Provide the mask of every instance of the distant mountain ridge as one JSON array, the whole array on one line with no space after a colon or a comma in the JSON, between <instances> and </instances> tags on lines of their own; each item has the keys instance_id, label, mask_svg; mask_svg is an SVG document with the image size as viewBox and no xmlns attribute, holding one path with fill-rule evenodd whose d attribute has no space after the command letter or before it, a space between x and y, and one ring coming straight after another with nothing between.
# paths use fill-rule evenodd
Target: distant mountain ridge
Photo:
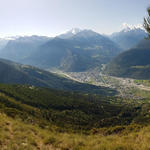
<instances>
[{"instance_id":1,"label":"distant mountain ridge","mask_svg":"<svg viewBox=\"0 0 150 150\"><path fill-rule=\"evenodd\" d=\"M127 27L125 28L119 32L113 33L110 37L110 39L119 44L121 48L123 48L125 50L129 49L135 46L143 39L148 36L147 35L147 34L143 28L139 27Z\"/></svg>"},{"instance_id":2,"label":"distant mountain ridge","mask_svg":"<svg viewBox=\"0 0 150 150\"><path fill-rule=\"evenodd\" d=\"M79 72L91 70L95 68L95 67L100 69L102 64L106 64L122 51L119 46L107 37L95 32L91 30L83 30L76 28L69 31L54 38L52 38L41 36L31 36L17 37L11 38L3 49L1 49L0 54L1 58L8 59L20 63L24 64L31 65L45 69L51 69L55 68L60 69L64 71Z\"/></svg>"},{"instance_id":3,"label":"distant mountain ridge","mask_svg":"<svg viewBox=\"0 0 150 150\"><path fill-rule=\"evenodd\" d=\"M71 38L64 39L57 37L40 46L30 57L28 57L24 63L47 69L52 68L57 68L61 69L65 71L73 71L77 72L81 71L85 71L89 69L97 67L101 67L101 64L104 64L108 62L121 51L117 44L113 42L108 38L97 33L91 30L83 30L79 32L70 37Z\"/></svg>"},{"instance_id":4,"label":"distant mountain ridge","mask_svg":"<svg viewBox=\"0 0 150 150\"><path fill-rule=\"evenodd\" d=\"M7 44L0 52L1 59L2 58L8 59L10 60L20 62L24 59L32 54L37 47L51 39L52 38L41 36L23 36L25 37L12 38L9 40L8 40Z\"/></svg>"},{"instance_id":5,"label":"distant mountain ridge","mask_svg":"<svg viewBox=\"0 0 150 150\"><path fill-rule=\"evenodd\" d=\"M66 39L70 38L76 34L82 31L82 30L78 28L74 28L72 29L57 36L57 37L62 39Z\"/></svg>"}]
</instances>

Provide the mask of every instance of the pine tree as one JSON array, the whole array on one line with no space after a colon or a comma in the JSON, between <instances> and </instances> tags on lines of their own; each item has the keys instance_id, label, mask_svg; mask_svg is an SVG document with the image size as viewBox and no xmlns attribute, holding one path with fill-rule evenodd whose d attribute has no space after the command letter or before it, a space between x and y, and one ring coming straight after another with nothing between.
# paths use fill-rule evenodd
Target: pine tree
<instances>
[{"instance_id":1,"label":"pine tree","mask_svg":"<svg viewBox=\"0 0 150 150\"><path fill-rule=\"evenodd\" d=\"M148 17L144 18L144 27L148 33L149 35L149 39L150 37L150 6L147 10L148 14Z\"/></svg>"}]
</instances>

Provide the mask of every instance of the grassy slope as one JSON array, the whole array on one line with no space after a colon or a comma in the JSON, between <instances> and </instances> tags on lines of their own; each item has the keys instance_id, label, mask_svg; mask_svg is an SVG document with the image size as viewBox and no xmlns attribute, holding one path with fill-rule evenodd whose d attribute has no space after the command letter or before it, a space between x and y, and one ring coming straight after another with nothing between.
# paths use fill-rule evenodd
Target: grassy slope
<instances>
[{"instance_id":1,"label":"grassy slope","mask_svg":"<svg viewBox=\"0 0 150 150\"><path fill-rule=\"evenodd\" d=\"M130 149L145 150L149 148L150 136L150 128L149 124L150 120L150 109L149 98L145 101L141 100L133 101L135 100L126 100L110 97L104 97L88 95L84 95L58 91L54 90L38 88L28 86L14 85L1 85L0 86L0 149L16 150L25 149L34 149L49 150L53 149L70 150L99 150L108 149L112 150L123 149L123 150ZM103 128L100 128L103 122ZM103 110L100 106L102 106ZM102 109L103 113L101 113Z\"/></svg>"},{"instance_id":2,"label":"grassy slope","mask_svg":"<svg viewBox=\"0 0 150 150\"><path fill-rule=\"evenodd\" d=\"M150 143L150 127L138 128L138 126L132 127L126 127L122 133L121 132L115 133L109 135L105 135L100 133L87 135L82 134L68 133L63 133L52 131L46 129L42 129L34 125L32 125L26 124L18 120L15 120L9 117L8 117L4 114L0 114L0 148L6 149L9 150L17 150L26 149L30 150L37 149L46 150L46 149L50 150L54 150L58 149L63 150L97 150L106 150L104 149L111 150L134 150L132 149L141 150L146 150L150 148L149 141ZM111 131L113 129L107 129L107 131Z\"/></svg>"}]
</instances>

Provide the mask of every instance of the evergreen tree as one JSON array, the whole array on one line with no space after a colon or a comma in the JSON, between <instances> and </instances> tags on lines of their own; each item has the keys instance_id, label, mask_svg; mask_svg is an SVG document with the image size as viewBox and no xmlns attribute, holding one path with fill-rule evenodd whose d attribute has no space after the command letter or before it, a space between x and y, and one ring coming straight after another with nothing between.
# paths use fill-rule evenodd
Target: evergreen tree
<instances>
[{"instance_id":1,"label":"evergreen tree","mask_svg":"<svg viewBox=\"0 0 150 150\"><path fill-rule=\"evenodd\" d=\"M147 10L148 14L148 17L144 18L144 27L148 33L150 38L150 6Z\"/></svg>"}]
</instances>

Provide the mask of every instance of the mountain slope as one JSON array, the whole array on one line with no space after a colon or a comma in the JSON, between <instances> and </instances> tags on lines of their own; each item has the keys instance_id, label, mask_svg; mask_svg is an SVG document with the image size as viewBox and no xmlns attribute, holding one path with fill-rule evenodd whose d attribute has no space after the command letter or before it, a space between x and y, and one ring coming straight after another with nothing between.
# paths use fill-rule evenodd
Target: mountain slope
<instances>
[{"instance_id":1,"label":"mountain slope","mask_svg":"<svg viewBox=\"0 0 150 150\"><path fill-rule=\"evenodd\" d=\"M115 91L108 88L99 87L87 84L83 84L66 78L61 77L55 74L39 69L31 66L23 65L18 64L13 62L2 59L0 59L0 83L22 84L31 85L42 87L46 87L55 89L72 91L76 91L86 93L94 93L106 95L111 95L115 94Z\"/></svg>"},{"instance_id":2,"label":"mountain slope","mask_svg":"<svg viewBox=\"0 0 150 150\"><path fill-rule=\"evenodd\" d=\"M147 36L147 34L144 29L140 28L135 28L137 27L132 28L128 27L119 32L115 33L113 33L110 37L110 39L114 41L115 42L121 46L119 47L121 47L126 50L131 48L137 44L143 39Z\"/></svg>"},{"instance_id":3,"label":"mountain slope","mask_svg":"<svg viewBox=\"0 0 150 150\"><path fill-rule=\"evenodd\" d=\"M117 45L108 38L105 37L97 33L90 30L81 30L83 31L77 33L73 36L68 39L64 39L56 38L39 47L37 51L34 53L28 58L26 60L24 63L34 65L45 69L54 68L58 68L67 71L72 71L79 72L84 71L95 68L96 67L101 67L101 64L104 64L108 62L115 56L120 52L120 50Z\"/></svg>"},{"instance_id":4,"label":"mountain slope","mask_svg":"<svg viewBox=\"0 0 150 150\"><path fill-rule=\"evenodd\" d=\"M150 40L143 40L143 41L139 43L136 47L131 49L127 51L122 53L114 59L113 60L110 64L107 65L104 71L107 74L114 76L122 77L126 77L138 79L150 79L150 44Z\"/></svg>"}]
</instances>

